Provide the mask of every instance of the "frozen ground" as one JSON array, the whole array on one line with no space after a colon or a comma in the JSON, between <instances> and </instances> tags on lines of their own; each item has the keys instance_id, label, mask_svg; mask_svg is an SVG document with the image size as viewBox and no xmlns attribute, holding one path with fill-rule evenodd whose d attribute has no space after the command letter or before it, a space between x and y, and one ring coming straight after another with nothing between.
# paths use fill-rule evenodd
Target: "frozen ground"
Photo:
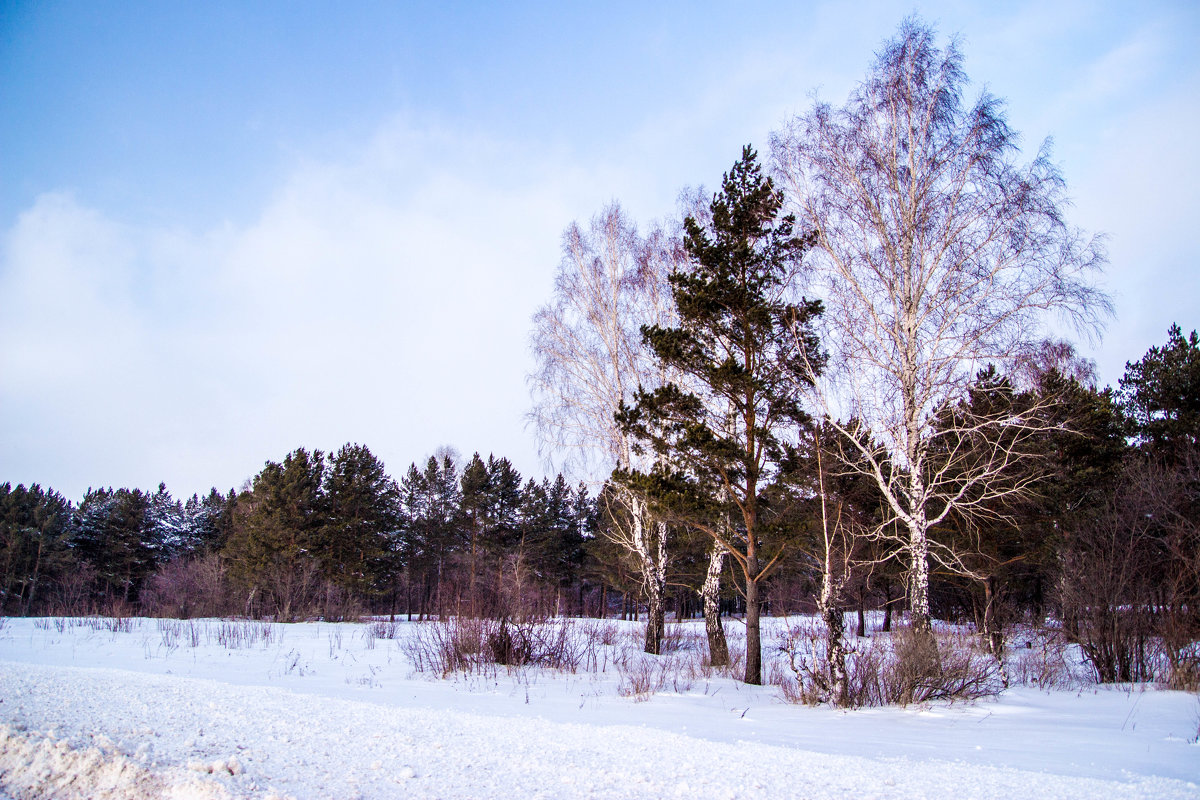
<instances>
[{"instance_id":1,"label":"frozen ground","mask_svg":"<svg viewBox=\"0 0 1200 800\"><path fill-rule=\"evenodd\" d=\"M627 630L597 656L597 672L491 671L442 681L415 674L400 644L416 625L400 624L396 639L374 638L363 624L262 625L215 621L182 624L132 619L126 631L46 620L9 619L0 628L0 797L271 798L655 798L1028 797L1200 798L1200 704L1194 694L1136 689L1082 689L1048 692L1023 687L979 703L844 712L785 704L776 689L747 687L730 678L674 671L663 690L646 699L631 696L630 671L615 666L621 652L635 649Z\"/></svg>"}]
</instances>

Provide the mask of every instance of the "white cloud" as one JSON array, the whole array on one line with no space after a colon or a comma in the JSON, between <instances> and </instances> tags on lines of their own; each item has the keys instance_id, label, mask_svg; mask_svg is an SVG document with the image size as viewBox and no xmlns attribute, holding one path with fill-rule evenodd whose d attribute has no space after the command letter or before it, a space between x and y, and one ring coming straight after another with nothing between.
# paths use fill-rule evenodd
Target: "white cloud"
<instances>
[{"instance_id":1,"label":"white cloud","mask_svg":"<svg viewBox=\"0 0 1200 800\"><path fill-rule=\"evenodd\" d=\"M363 442L388 462L393 475L443 443L506 455L529 473L538 467L531 438L523 428L528 317L549 294L560 232L594 183L577 169L536 161L514 148L442 131L419 130L392 121L359 151L337 161L301 164L252 224L197 233L123 224L65 194L44 195L7 231L0 266L0 335L9 345L0 357L0 464L7 480L47 482L74 497L90 484L153 486L161 478L179 494L233 484L297 446L332 448L351 440Z\"/></svg>"}]
</instances>

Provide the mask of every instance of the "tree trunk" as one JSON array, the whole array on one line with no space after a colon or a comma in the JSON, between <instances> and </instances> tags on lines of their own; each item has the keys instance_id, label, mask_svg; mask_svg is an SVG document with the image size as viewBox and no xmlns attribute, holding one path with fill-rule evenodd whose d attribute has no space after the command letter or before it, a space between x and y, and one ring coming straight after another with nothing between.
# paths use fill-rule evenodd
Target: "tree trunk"
<instances>
[{"instance_id":1,"label":"tree trunk","mask_svg":"<svg viewBox=\"0 0 1200 800\"><path fill-rule=\"evenodd\" d=\"M993 575L989 575L983 582L985 596L983 616L983 634L988 651L999 660L1003 654L1003 637L1002 624L998 617L996 609L997 597L997 578Z\"/></svg>"},{"instance_id":2,"label":"tree trunk","mask_svg":"<svg viewBox=\"0 0 1200 800\"><path fill-rule=\"evenodd\" d=\"M708 567L705 580L701 590L706 631L710 656L709 662L712 667L723 667L729 664L728 646L721 622L720 611L720 578L726 553L724 547L714 541L710 550Z\"/></svg>"},{"instance_id":3,"label":"tree trunk","mask_svg":"<svg viewBox=\"0 0 1200 800\"><path fill-rule=\"evenodd\" d=\"M43 541L39 536L34 568L32 578L29 583L24 605L24 614L28 615L33 605L40 575L40 565L43 548Z\"/></svg>"},{"instance_id":4,"label":"tree trunk","mask_svg":"<svg viewBox=\"0 0 1200 800\"><path fill-rule=\"evenodd\" d=\"M653 534L647 538L647 559L643 567L643 577L648 607L645 640L645 652L656 655L660 654L665 621L664 597L666 589L666 526L662 523L653 523L646 528L652 528Z\"/></svg>"},{"instance_id":5,"label":"tree trunk","mask_svg":"<svg viewBox=\"0 0 1200 800\"><path fill-rule=\"evenodd\" d=\"M823 598L820 611L826 630L826 656L829 679L829 701L839 707L845 707L847 703L847 676L845 660L844 633L844 615L834 602L832 597Z\"/></svg>"},{"instance_id":6,"label":"tree trunk","mask_svg":"<svg viewBox=\"0 0 1200 800\"><path fill-rule=\"evenodd\" d=\"M649 582L647 586L647 621L645 633L644 651L649 654L661 655L661 649L665 616L661 588L656 582Z\"/></svg>"},{"instance_id":7,"label":"tree trunk","mask_svg":"<svg viewBox=\"0 0 1200 800\"><path fill-rule=\"evenodd\" d=\"M910 538L909 545L911 558L909 587L910 619L913 630L922 634L931 633L931 620L928 595L929 579L928 548L927 532L921 520L914 519L909 525Z\"/></svg>"},{"instance_id":8,"label":"tree trunk","mask_svg":"<svg viewBox=\"0 0 1200 800\"><path fill-rule=\"evenodd\" d=\"M882 632L891 632L892 626L892 613L893 609L892 584L890 579L885 579L883 584L885 595L885 602L884 607L885 611Z\"/></svg>"},{"instance_id":9,"label":"tree trunk","mask_svg":"<svg viewBox=\"0 0 1200 800\"><path fill-rule=\"evenodd\" d=\"M757 579L749 579L746 586L746 661L744 683L754 685L761 685L761 650L760 627L759 589ZM757 564L751 568L757 573Z\"/></svg>"}]
</instances>

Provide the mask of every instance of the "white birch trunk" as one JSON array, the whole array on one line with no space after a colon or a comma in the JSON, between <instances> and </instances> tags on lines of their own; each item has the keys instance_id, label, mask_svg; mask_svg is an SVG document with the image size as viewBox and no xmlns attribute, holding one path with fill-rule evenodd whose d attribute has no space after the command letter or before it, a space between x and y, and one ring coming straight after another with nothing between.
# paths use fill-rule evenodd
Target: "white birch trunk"
<instances>
[{"instance_id":1,"label":"white birch trunk","mask_svg":"<svg viewBox=\"0 0 1200 800\"><path fill-rule=\"evenodd\" d=\"M705 580L701 589L709 654L709 664L714 667L728 666L729 661L728 645L721 622L720 611L720 579L726 554L724 547L714 540L709 552L709 561Z\"/></svg>"}]
</instances>

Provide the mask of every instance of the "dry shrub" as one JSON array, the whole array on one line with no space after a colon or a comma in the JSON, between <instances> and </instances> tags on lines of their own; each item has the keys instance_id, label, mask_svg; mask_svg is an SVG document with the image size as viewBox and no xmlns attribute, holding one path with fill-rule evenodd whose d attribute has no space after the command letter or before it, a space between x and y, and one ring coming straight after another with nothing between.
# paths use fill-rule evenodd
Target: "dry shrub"
<instances>
[{"instance_id":1,"label":"dry shrub","mask_svg":"<svg viewBox=\"0 0 1200 800\"><path fill-rule=\"evenodd\" d=\"M88 617L82 623L94 631L107 631L113 633L130 633L141 625L140 620L134 617L132 611L132 606L124 600L118 598L109 600L105 605L100 615Z\"/></svg>"},{"instance_id":2,"label":"dry shrub","mask_svg":"<svg viewBox=\"0 0 1200 800\"><path fill-rule=\"evenodd\" d=\"M272 623L262 621L244 620L223 620L217 625L216 634L216 642L229 650L245 649L260 645L265 648L269 646L279 637L279 633ZM212 633L209 627L205 632L211 640Z\"/></svg>"},{"instance_id":3,"label":"dry shrub","mask_svg":"<svg viewBox=\"0 0 1200 800\"><path fill-rule=\"evenodd\" d=\"M163 565L150 577L140 593L139 602L143 612L149 616L185 619L193 617L216 617L233 610L234 606L224 563L217 554L190 559L176 559Z\"/></svg>"},{"instance_id":4,"label":"dry shrub","mask_svg":"<svg viewBox=\"0 0 1200 800\"><path fill-rule=\"evenodd\" d=\"M1200 475L1190 458L1177 467L1134 459L1123 466L1121 477L1109 499L1070 531L1062 555L1063 579L1059 587L1065 633L1078 644L1101 684L1157 681L1166 685L1196 685L1200 661L1195 645L1200 636L1200 558L1196 558L1200 532L1195 511L1195 484Z\"/></svg>"},{"instance_id":5,"label":"dry shrub","mask_svg":"<svg viewBox=\"0 0 1200 800\"><path fill-rule=\"evenodd\" d=\"M631 697L638 702L644 702L657 693L667 690L677 693L690 691L698 673L698 665L694 658L687 656L658 656L642 653L632 653L614 661L620 675L618 693L622 696Z\"/></svg>"},{"instance_id":6,"label":"dry shrub","mask_svg":"<svg viewBox=\"0 0 1200 800\"><path fill-rule=\"evenodd\" d=\"M459 671L471 672L480 661L477 657L482 648L482 632L483 620L476 618L453 617L446 620L425 623L414 626L411 635L402 641L401 648L418 672L434 673L444 677Z\"/></svg>"},{"instance_id":7,"label":"dry shrub","mask_svg":"<svg viewBox=\"0 0 1200 800\"><path fill-rule=\"evenodd\" d=\"M395 640L400 624L396 622L374 621L366 627L372 637L379 639L384 639Z\"/></svg>"},{"instance_id":8,"label":"dry shrub","mask_svg":"<svg viewBox=\"0 0 1200 800\"><path fill-rule=\"evenodd\" d=\"M952 632L937 634L922 634L909 628L898 630L894 638L894 657L883 669L882 698L885 703L903 705L939 700L972 700L997 694L1002 687L1000 666L995 658L980 648L978 637L966 633Z\"/></svg>"},{"instance_id":9,"label":"dry shrub","mask_svg":"<svg viewBox=\"0 0 1200 800\"><path fill-rule=\"evenodd\" d=\"M709 666L708 669L726 677L739 677L744 675L745 657L745 650L744 646L735 649L731 644L729 663L723 666L713 667Z\"/></svg>"},{"instance_id":10,"label":"dry shrub","mask_svg":"<svg viewBox=\"0 0 1200 800\"><path fill-rule=\"evenodd\" d=\"M847 648L847 707L902 705L935 701L972 700L997 694L1003 686L999 662L980 648L978 637L962 632L945 632L922 634L904 627L890 636L878 635ZM827 668L821 662L824 657L824 632L818 622L794 627L785 632L779 647L792 664L790 676L777 666L769 675L780 686L783 697L790 702L819 703L829 696L822 679L827 678Z\"/></svg>"},{"instance_id":11,"label":"dry shrub","mask_svg":"<svg viewBox=\"0 0 1200 800\"><path fill-rule=\"evenodd\" d=\"M367 649L373 650L377 639L388 639L393 640L397 637L398 623L391 621L372 621L365 626L363 630L363 636Z\"/></svg>"},{"instance_id":12,"label":"dry shrub","mask_svg":"<svg viewBox=\"0 0 1200 800\"><path fill-rule=\"evenodd\" d=\"M577 637L571 620L497 620L457 616L416 626L413 632L400 646L417 671L438 674L444 677L455 672L485 672L497 665L512 667L533 666L575 672L588 653L587 636Z\"/></svg>"},{"instance_id":13,"label":"dry shrub","mask_svg":"<svg viewBox=\"0 0 1200 800\"><path fill-rule=\"evenodd\" d=\"M811 693L807 693L805 685L798 680L794 672L785 661L775 659L768 662L766 680L767 684L777 687L783 700L792 704L814 705Z\"/></svg>"},{"instance_id":14,"label":"dry shrub","mask_svg":"<svg viewBox=\"0 0 1200 800\"><path fill-rule=\"evenodd\" d=\"M800 623L790 626L781 636L777 649L786 659L787 672L780 663L774 662L768 674L768 682L779 686L785 700L791 703L802 703L808 705L820 705L828 700L832 683L828 665L825 629L818 619L804 618Z\"/></svg>"},{"instance_id":15,"label":"dry shrub","mask_svg":"<svg viewBox=\"0 0 1200 800\"><path fill-rule=\"evenodd\" d=\"M697 673L704 678L723 677L741 680L744 675L745 653L745 634L738 632L745 629L740 626L726 623L723 627L727 644L729 659L727 664L714 666L709 661L708 643L706 634L698 630L690 633L690 644L685 650L694 661ZM764 663L764 668L769 669L769 664Z\"/></svg>"},{"instance_id":16,"label":"dry shrub","mask_svg":"<svg viewBox=\"0 0 1200 800\"><path fill-rule=\"evenodd\" d=\"M1166 648L1166 657L1169 662L1165 684L1167 688L1192 692L1200 692L1200 642L1192 642L1184 648Z\"/></svg>"},{"instance_id":17,"label":"dry shrub","mask_svg":"<svg viewBox=\"0 0 1200 800\"><path fill-rule=\"evenodd\" d=\"M620 640L621 631L620 626L613 622L605 620L606 621L590 621L583 629L589 631L595 642L595 643L609 647L617 645Z\"/></svg>"},{"instance_id":18,"label":"dry shrub","mask_svg":"<svg viewBox=\"0 0 1200 800\"><path fill-rule=\"evenodd\" d=\"M525 666L530 665L574 672L578 667L582 653L582 648L574 635L573 622L569 620L541 620L531 619L512 621L504 618L488 634L487 643L493 663L506 666Z\"/></svg>"},{"instance_id":19,"label":"dry shrub","mask_svg":"<svg viewBox=\"0 0 1200 800\"><path fill-rule=\"evenodd\" d=\"M318 600L320 618L324 621L329 622L357 621L363 614L363 608L358 598L350 590L326 580L320 588Z\"/></svg>"},{"instance_id":20,"label":"dry shrub","mask_svg":"<svg viewBox=\"0 0 1200 800\"><path fill-rule=\"evenodd\" d=\"M676 623L665 625L661 648L661 654L688 652L707 652L707 640L705 634L692 627Z\"/></svg>"},{"instance_id":21,"label":"dry shrub","mask_svg":"<svg viewBox=\"0 0 1200 800\"><path fill-rule=\"evenodd\" d=\"M52 597L51 606L55 614L70 617L84 617L95 613L95 605L92 601L94 590L98 582L96 570L90 563L80 563L51 583L50 592Z\"/></svg>"}]
</instances>

